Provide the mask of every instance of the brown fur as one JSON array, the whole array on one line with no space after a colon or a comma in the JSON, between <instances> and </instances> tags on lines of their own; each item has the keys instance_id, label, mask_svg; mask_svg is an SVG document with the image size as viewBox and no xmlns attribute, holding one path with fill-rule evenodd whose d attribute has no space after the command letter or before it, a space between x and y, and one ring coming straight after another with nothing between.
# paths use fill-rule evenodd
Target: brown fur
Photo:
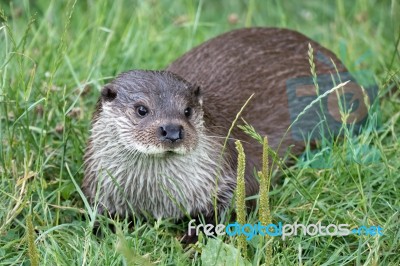
<instances>
[{"instance_id":1,"label":"brown fur","mask_svg":"<svg viewBox=\"0 0 400 266\"><path fill-rule=\"evenodd\" d=\"M276 150L282 138L291 123L288 108L288 102L286 94L286 80L293 78L306 76L311 77L310 66L307 55L309 42L313 48L315 54L319 51L335 62L339 72L346 71L345 67L333 53L316 42L301 34L291 30L275 28L250 28L236 30L223 34L202 44L186 53L171 64L167 69L179 75L188 81L197 84L201 87L204 96L204 109L206 113L206 127L213 130L216 135L225 135L236 115L247 99L254 93L254 97L242 113L242 117L262 135L268 135L270 146ZM254 165L260 170L261 146L235 126L233 137L243 141L246 154L250 162L247 168L251 169ZM298 154L304 151L305 143L293 140L289 132L285 138L278 152L282 156L289 148L293 154ZM317 74L334 73L335 70L315 59Z\"/></svg>"}]
</instances>

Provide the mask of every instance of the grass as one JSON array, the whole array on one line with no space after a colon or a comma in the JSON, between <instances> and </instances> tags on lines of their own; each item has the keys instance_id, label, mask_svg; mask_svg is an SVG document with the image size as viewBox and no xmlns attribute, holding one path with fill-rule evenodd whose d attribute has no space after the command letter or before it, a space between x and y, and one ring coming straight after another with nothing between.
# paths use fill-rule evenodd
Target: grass
<instances>
[{"instance_id":1,"label":"grass","mask_svg":"<svg viewBox=\"0 0 400 266\"><path fill-rule=\"evenodd\" d=\"M182 247L178 240L185 227L166 221L137 222L135 229L129 229L125 221L117 221L117 234L105 229L101 239L90 233L93 225L88 218L94 212L83 202L78 186L82 179L82 158L92 112L102 85L118 73L130 69L160 69L192 47L225 31L246 26L275 26L295 29L318 41L336 53L350 71L369 69L378 83L382 122L379 129L369 128L361 135L321 149L300 158L297 164L273 175L283 181L271 188L270 203L273 222L297 223L347 223L351 225L381 225L384 229L384 237L349 236L345 237L293 237L286 240L274 239L272 265L400 265L400 139L400 62L399 47L400 25L400 7L396 0L314 1L288 3L279 1L119 1L35 1L0 1L2 12L0 31L0 265L30 265L39 260L39 265L153 265L198 265L233 251L233 239L224 238L224 252L219 253L209 245L214 243L203 238L198 245L187 248ZM256 239L249 242L248 260L254 265L265 262L265 247L259 247ZM236 25L228 20L229 14L236 14L238 19Z\"/></svg>"}]
</instances>

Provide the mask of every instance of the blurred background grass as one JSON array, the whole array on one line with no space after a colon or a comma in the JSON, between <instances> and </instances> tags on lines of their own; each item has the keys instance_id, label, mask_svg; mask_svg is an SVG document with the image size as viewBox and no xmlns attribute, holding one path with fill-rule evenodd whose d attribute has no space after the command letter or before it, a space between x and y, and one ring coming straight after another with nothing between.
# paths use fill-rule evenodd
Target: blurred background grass
<instances>
[{"instance_id":1,"label":"blurred background grass","mask_svg":"<svg viewBox=\"0 0 400 266\"><path fill-rule=\"evenodd\" d=\"M400 191L399 128L400 107L399 86L400 57L399 53L400 19L399 2L395 0L317 1L120 1L67 1L21 0L17 1L1 1L0 50L0 265L29 264L27 234L34 234L40 265L58 265L85 264L120 265L125 260L142 264L153 262L172 265L200 264L204 257L213 255L205 240L196 247L185 249L176 241L184 227L178 227L165 220L142 225L139 221L135 229L130 231L122 222L118 224L123 230L118 236L106 230L103 238L99 239L92 235L89 222L84 219L88 212L81 200L73 180L79 184L82 178L82 156L88 134L90 120L101 86L118 73L131 69L161 69L192 47L231 29L252 26L287 27L298 31L317 41L337 54L350 71L369 69L378 83L383 123L379 131L371 130L356 139L343 142L328 153L333 168L315 169L306 166L316 158L309 158L282 174L283 184L275 187L271 194L273 221L298 222L315 222L378 225L385 227L385 236L379 238L354 236L342 238L296 237L286 241L274 240L273 264L329 265L334 264L398 265L400 261L399 200ZM255 265L265 261L264 248L251 241L248 260ZM365 145L373 147L378 159L371 162L365 159L372 149L362 150ZM26 216L31 213L35 232L27 233ZM230 239L224 239L228 245L232 245Z\"/></svg>"}]
</instances>

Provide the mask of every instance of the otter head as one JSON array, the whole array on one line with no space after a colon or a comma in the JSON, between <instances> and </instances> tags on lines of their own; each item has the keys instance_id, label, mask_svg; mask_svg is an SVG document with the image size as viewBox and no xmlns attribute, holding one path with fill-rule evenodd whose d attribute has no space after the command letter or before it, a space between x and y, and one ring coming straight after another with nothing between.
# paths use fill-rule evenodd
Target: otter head
<instances>
[{"instance_id":1,"label":"otter head","mask_svg":"<svg viewBox=\"0 0 400 266\"><path fill-rule=\"evenodd\" d=\"M173 73L166 71L129 71L120 75L109 84L105 85L101 92L101 109L98 121L106 124L107 128L112 131L112 140L117 142L131 153L161 156L177 154L183 155L195 150L202 135L203 123L202 101L200 94L200 88L191 84Z\"/></svg>"}]
</instances>

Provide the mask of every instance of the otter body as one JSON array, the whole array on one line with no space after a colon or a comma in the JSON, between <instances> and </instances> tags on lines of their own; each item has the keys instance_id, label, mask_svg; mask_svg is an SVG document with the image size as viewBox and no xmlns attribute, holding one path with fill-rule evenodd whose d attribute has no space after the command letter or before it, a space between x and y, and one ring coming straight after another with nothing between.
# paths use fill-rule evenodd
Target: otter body
<instances>
[{"instance_id":1,"label":"otter body","mask_svg":"<svg viewBox=\"0 0 400 266\"><path fill-rule=\"evenodd\" d=\"M231 31L208 41L188 52L171 64L167 69L168 70L179 75L188 81L200 86L204 94L204 109L208 111L214 123L220 127L220 134L225 134L243 104L253 93L254 96L244 110L241 116L263 136L268 136L270 146L282 157L289 148L293 154L297 155L304 151L305 142L292 139L291 133L285 134L291 123L288 105L287 82L300 77L311 77L310 64L308 56L309 44L311 44L315 55L323 55L325 60L315 60L317 75L330 74L336 74L336 70L330 62L330 58L334 62L338 71L342 72L347 71L345 67L333 53L307 37L295 31L277 28L249 28ZM234 137L243 140L247 159L250 161L250 169L253 164L258 166L261 156L261 148L254 140L236 127L233 132ZM311 86L308 90L315 92L315 87ZM284 138L281 145L277 151L281 139Z\"/></svg>"},{"instance_id":2,"label":"otter body","mask_svg":"<svg viewBox=\"0 0 400 266\"><path fill-rule=\"evenodd\" d=\"M261 146L235 127L222 157L221 152L226 135L236 115L249 97L255 95L241 116L262 135L268 135L271 147L276 149L290 124L286 86L287 79L310 75L310 66L307 55L309 42L316 53L320 52L332 59L339 71L346 71L345 67L334 54L305 36L291 30L270 28L251 28L232 31L212 39L193 49L174 62L164 71L130 71L122 74L103 88L92 123L91 135L85 154L85 177L83 183L83 191L93 205L98 203L101 211L124 216L133 214L148 215L158 218L181 218L187 214L194 216L201 214L207 216L214 215L213 198L217 197L218 210L223 211L229 206L236 184L236 152L233 146L234 139L242 139L248 160L246 168L246 194L251 195L258 193L258 183L253 175L254 167L258 167L261 156ZM293 153L297 154L304 150L305 144L292 139L289 134L284 140L278 154L282 155L290 146ZM315 61L318 74L332 72L332 68L323 63Z\"/></svg>"}]
</instances>

